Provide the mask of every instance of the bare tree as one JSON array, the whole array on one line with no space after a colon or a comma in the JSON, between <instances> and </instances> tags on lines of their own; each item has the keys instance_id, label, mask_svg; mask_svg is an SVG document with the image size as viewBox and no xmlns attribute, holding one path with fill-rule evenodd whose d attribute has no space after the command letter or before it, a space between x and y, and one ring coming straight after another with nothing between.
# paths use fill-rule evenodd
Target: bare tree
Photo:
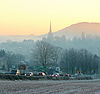
<instances>
[{"instance_id":1,"label":"bare tree","mask_svg":"<svg viewBox=\"0 0 100 94\"><path fill-rule=\"evenodd\" d=\"M64 51L61 57L60 66L63 72L68 73L75 74L73 73L79 72L86 73L87 74L91 74L99 72L98 71L98 63L100 62L100 58L96 55L91 53L84 49L78 50L74 49L70 49L68 50L64 50Z\"/></svg>"},{"instance_id":2,"label":"bare tree","mask_svg":"<svg viewBox=\"0 0 100 94\"><path fill-rule=\"evenodd\" d=\"M50 44L45 41L37 41L36 43L36 47L34 53L34 58L33 56L35 64L39 65L43 67L45 72L47 72L47 68L50 67L51 67L57 63L58 54L57 53L58 49L57 51L58 48L53 46L53 45Z\"/></svg>"}]
</instances>

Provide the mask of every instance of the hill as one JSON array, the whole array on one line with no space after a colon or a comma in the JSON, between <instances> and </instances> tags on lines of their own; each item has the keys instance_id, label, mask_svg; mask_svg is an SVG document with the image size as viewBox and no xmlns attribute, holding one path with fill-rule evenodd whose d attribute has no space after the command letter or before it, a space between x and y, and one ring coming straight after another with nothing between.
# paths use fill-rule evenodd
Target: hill
<instances>
[{"instance_id":1,"label":"hill","mask_svg":"<svg viewBox=\"0 0 100 94\"><path fill-rule=\"evenodd\" d=\"M81 37L82 33L86 34L88 36L98 36L99 35L100 37L100 23L90 23L86 22L83 22L75 24L69 26L57 31L58 32L54 32L54 36L66 36L67 38L80 37Z\"/></svg>"}]
</instances>

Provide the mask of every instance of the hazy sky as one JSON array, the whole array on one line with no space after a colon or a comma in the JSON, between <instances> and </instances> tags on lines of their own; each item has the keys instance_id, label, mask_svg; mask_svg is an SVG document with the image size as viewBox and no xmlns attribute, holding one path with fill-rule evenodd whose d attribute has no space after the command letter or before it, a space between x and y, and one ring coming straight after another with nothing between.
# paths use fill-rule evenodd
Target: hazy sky
<instances>
[{"instance_id":1,"label":"hazy sky","mask_svg":"<svg viewBox=\"0 0 100 94\"><path fill-rule=\"evenodd\" d=\"M100 22L100 0L0 0L0 35L19 35L32 34L37 35L41 34L46 33L49 31L49 25L50 19L52 23L52 27L53 31L56 31L72 24L80 22Z\"/></svg>"}]
</instances>

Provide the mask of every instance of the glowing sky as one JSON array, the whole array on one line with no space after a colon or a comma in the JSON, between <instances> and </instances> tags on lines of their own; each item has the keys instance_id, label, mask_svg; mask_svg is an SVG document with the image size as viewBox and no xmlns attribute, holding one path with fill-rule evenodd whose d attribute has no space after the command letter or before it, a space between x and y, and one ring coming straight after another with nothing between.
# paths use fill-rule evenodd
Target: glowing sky
<instances>
[{"instance_id":1,"label":"glowing sky","mask_svg":"<svg viewBox=\"0 0 100 94\"><path fill-rule=\"evenodd\" d=\"M0 35L21 35L30 34L39 35L45 33L47 33L49 30L49 25L50 19L51 19L53 31L56 31L72 24L80 22L100 22L100 0L0 0Z\"/></svg>"}]
</instances>

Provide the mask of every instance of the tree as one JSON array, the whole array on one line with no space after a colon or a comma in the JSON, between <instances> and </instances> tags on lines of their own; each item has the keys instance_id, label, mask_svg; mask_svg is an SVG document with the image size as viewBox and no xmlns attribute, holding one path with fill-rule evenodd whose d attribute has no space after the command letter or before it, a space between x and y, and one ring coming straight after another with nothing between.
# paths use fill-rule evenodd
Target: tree
<instances>
[{"instance_id":1,"label":"tree","mask_svg":"<svg viewBox=\"0 0 100 94\"><path fill-rule=\"evenodd\" d=\"M5 56L6 54L5 50L0 50L0 58Z\"/></svg>"},{"instance_id":2,"label":"tree","mask_svg":"<svg viewBox=\"0 0 100 94\"><path fill-rule=\"evenodd\" d=\"M18 67L21 63L21 61L25 61L25 57L24 56L20 54L16 54L9 52L6 54L6 61L7 71L10 71L10 67L11 69L14 65L16 69L17 67L18 69Z\"/></svg>"},{"instance_id":3,"label":"tree","mask_svg":"<svg viewBox=\"0 0 100 94\"><path fill-rule=\"evenodd\" d=\"M49 67L51 67L57 63L57 57L58 59L57 55L59 55L57 53L58 49L57 51L58 48L53 46L45 41L37 41L36 43L36 47L33 54L33 58L36 65L42 66L44 70L44 72L47 72Z\"/></svg>"},{"instance_id":4,"label":"tree","mask_svg":"<svg viewBox=\"0 0 100 94\"><path fill-rule=\"evenodd\" d=\"M96 55L91 54L91 53L84 49L78 50L72 49L68 49L70 50L64 50L64 51L61 58L60 65L61 68L63 72L68 73L75 74L73 73L80 72L88 74L97 73L98 71L98 63L100 62L100 58Z\"/></svg>"}]
</instances>

